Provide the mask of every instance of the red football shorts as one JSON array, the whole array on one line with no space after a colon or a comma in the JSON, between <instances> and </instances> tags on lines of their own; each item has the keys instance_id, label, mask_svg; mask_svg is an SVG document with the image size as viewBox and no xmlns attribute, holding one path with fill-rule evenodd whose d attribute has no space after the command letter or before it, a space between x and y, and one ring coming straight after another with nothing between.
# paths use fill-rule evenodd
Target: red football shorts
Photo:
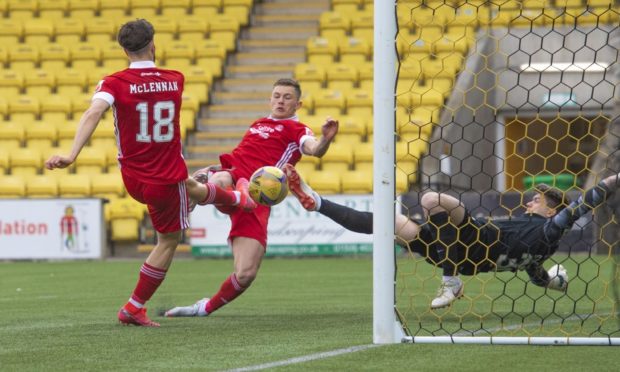
<instances>
[{"instance_id":1,"label":"red football shorts","mask_svg":"<svg viewBox=\"0 0 620 372\"><path fill-rule=\"evenodd\" d=\"M259 204L252 212L245 212L238 208L230 214L231 222L231 229L229 235L229 242L232 243L233 237L245 237L254 239L260 242L264 249L267 245L267 229L270 212L270 207Z\"/></svg>"},{"instance_id":2,"label":"red football shorts","mask_svg":"<svg viewBox=\"0 0 620 372\"><path fill-rule=\"evenodd\" d=\"M161 233L169 233L179 231L190 227L189 220L189 211L188 204L189 200L184 181L178 183L162 185L148 184L132 178L123 175L123 180L128 193L136 200L147 205L150 217L155 230Z\"/></svg>"}]
</instances>

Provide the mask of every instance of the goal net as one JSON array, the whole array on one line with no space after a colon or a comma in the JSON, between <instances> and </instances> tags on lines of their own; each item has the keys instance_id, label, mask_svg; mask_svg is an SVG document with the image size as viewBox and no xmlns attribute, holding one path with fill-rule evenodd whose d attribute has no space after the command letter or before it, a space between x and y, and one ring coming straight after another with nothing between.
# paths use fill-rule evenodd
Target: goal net
<instances>
[{"instance_id":1,"label":"goal net","mask_svg":"<svg viewBox=\"0 0 620 372\"><path fill-rule=\"evenodd\" d=\"M394 118L395 183L405 178L411 188L399 201L403 214L417 221L425 221L420 197L430 191L445 193L461 201L473 218L510 220L525 213L525 204L534 197L533 187L541 182L557 188L574 201L603 178L620 171L620 130L618 97L620 32L620 6L612 0L528 0L522 1L400 0L388 7L375 1L375 12L389 9L395 32L392 44L398 68L392 93L395 97L392 112L378 111L375 101L375 123ZM442 281L442 267L409 250L397 248L395 256L395 309L405 334L395 334L395 341L442 342L593 344L620 344L617 290L620 222L619 192L580 219L563 235L557 251L543 263L545 270L558 263L567 269L570 284L564 293L535 285L524 270L493 271L459 276L464 284L463 297L440 309L430 308ZM380 43L389 27L375 20L375 43ZM379 67L375 66L375 100L386 85L377 86ZM481 269L465 255L462 263ZM375 65L381 62L376 53L382 45L375 45ZM380 222L375 221L375 232L380 231ZM375 126L375 142L380 129Z\"/></svg>"}]
</instances>

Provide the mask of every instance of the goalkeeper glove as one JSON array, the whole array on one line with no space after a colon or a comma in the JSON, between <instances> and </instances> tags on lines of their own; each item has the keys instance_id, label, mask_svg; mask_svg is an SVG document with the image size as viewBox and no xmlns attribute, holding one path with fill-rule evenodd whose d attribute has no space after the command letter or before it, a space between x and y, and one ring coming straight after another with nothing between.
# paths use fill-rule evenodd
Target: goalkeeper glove
<instances>
[{"instance_id":1,"label":"goalkeeper glove","mask_svg":"<svg viewBox=\"0 0 620 372\"><path fill-rule=\"evenodd\" d=\"M548 288L560 291L566 291L568 283L568 275L566 269L560 264L556 264L550 268L547 272L549 276L549 281L547 285Z\"/></svg>"}]
</instances>

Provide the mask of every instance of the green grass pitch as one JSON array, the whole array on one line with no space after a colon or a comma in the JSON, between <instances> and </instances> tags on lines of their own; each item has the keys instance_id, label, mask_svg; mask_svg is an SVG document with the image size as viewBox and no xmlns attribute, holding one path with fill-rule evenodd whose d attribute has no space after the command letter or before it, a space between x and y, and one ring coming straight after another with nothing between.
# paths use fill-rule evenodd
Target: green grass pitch
<instances>
[{"instance_id":1,"label":"green grass pitch","mask_svg":"<svg viewBox=\"0 0 620 372\"><path fill-rule=\"evenodd\" d=\"M311 259L265 259L257 281L244 295L208 318L167 319L155 316L157 310L174 305L185 305L213 292L231 271L231 260L179 260L174 263L165 282L149 304L149 313L163 325L158 329L120 326L116 321L116 311L127 299L135 283L141 261L0 263L0 371L115 371L226 370L264 364L372 343L372 261L368 258L315 258ZM615 347L572 347L425 345L400 344L372 348L332 357L281 366L278 371L337 371L450 370L469 371L492 370L542 370L565 371L590 369L599 370L617 370L620 354ZM438 278L420 280L426 296L432 296L438 283ZM494 293L505 284L499 277L484 281L487 293ZM467 295L476 299L474 282L468 282ZM399 309L410 308L399 297ZM411 286L411 279L402 278L399 288L405 281ZM455 320L446 315L446 323L453 324ZM458 306L472 302L466 297ZM431 266L419 268L433 273ZM407 264L401 264L403 272L407 270Z\"/></svg>"}]
</instances>

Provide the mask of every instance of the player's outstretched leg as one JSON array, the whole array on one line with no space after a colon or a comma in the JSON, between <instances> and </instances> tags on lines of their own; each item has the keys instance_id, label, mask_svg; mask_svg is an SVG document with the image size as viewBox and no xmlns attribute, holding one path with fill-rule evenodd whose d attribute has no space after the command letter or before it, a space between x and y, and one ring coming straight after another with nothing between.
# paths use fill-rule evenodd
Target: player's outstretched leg
<instances>
[{"instance_id":1,"label":"player's outstretched leg","mask_svg":"<svg viewBox=\"0 0 620 372\"><path fill-rule=\"evenodd\" d=\"M205 309L206 305L210 298L203 298L192 305L186 306L175 307L165 312L165 317L190 317L205 316L209 315Z\"/></svg>"},{"instance_id":2,"label":"player's outstretched leg","mask_svg":"<svg viewBox=\"0 0 620 372\"><path fill-rule=\"evenodd\" d=\"M128 310L123 307L119 310L118 315L118 319L121 324L128 325L132 325L150 327L159 327L160 324L149 319L146 313L146 308L143 307L134 313L130 313Z\"/></svg>"},{"instance_id":3,"label":"player's outstretched leg","mask_svg":"<svg viewBox=\"0 0 620 372\"><path fill-rule=\"evenodd\" d=\"M289 191L297 198L305 209L309 211L315 211L318 209L320 196L306 184L297 172L293 165L289 164L285 164L283 169L287 177Z\"/></svg>"},{"instance_id":4,"label":"player's outstretched leg","mask_svg":"<svg viewBox=\"0 0 620 372\"><path fill-rule=\"evenodd\" d=\"M431 305L431 309L437 309L449 306L458 298L462 297L463 293L463 289L464 285L462 281L458 276L454 276L447 280L443 281L437 293L436 298L432 300Z\"/></svg>"}]
</instances>

